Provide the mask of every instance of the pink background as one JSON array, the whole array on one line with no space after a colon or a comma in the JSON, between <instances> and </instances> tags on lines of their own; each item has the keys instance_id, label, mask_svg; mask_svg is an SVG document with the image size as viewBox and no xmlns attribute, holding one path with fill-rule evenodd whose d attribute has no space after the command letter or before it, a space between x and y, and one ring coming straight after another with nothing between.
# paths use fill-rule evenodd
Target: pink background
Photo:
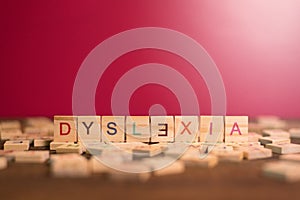
<instances>
[{"instance_id":1,"label":"pink background","mask_svg":"<svg viewBox=\"0 0 300 200\"><path fill-rule=\"evenodd\" d=\"M285 117L300 117L300 93L298 88L300 81L300 1L294 0L249 0L245 1L233 0L222 1L214 0L199 1L152 0L116 1L112 0L102 1L97 0L81 1L68 0L62 1L43 1L37 0L13 1L1 1L0 8L1 35L0 62L0 93L1 103L0 116L14 116L72 114L72 90L77 71L84 59L92 49L102 41L115 34L128 29L149 26L165 27L179 31L193 38L203 46L214 60L220 71L224 81L227 95L227 115L246 115L273 114ZM205 84L193 71L184 60L167 52L152 50L142 50L129 53L116 60L110 67L111 74L103 77L97 91L96 99L98 115L110 114L110 98L113 82L127 70L136 65L154 61L169 65L176 68L190 80L196 90L202 114L210 114L210 100ZM168 89L155 85L146 85L138 90L132 97L130 108L132 114L146 114L150 105L160 102L166 106L168 114L180 114L177 101Z\"/></svg>"}]
</instances>

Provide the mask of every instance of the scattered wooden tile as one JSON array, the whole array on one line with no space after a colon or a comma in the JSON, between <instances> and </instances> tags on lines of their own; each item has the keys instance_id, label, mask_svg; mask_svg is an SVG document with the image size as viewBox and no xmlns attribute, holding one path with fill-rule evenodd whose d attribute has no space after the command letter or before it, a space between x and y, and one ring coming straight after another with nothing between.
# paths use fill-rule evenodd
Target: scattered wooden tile
<instances>
[{"instance_id":1,"label":"scattered wooden tile","mask_svg":"<svg viewBox=\"0 0 300 200\"><path fill-rule=\"evenodd\" d=\"M228 145L223 143L218 143L212 144L208 143L204 143L200 146L199 150L201 154L207 154L214 151L233 151L233 147L232 145Z\"/></svg>"},{"instance_id":2,"label":"scattered wooden tile","mask_svg":"<svg viewBox=\"0 0 300 200\"><path fill-rule=\"evenodd\" d=\"M175 116L175 122L174 126L175 130L175 142L189 142L187 143L198 142L199 140L199 117L197 116Z\"/></svg>"},{"instance_id":3,"label":"scattered wooden tile","mask_svg":"<svg viewBox=\"0 0 300 200\"><path fill-rule=\"evenodd\" d=\"M102 130L102 139L101 141L109 143L110 142L124 142L125 140L125 116L102 116L101 124Z\"/></svg>"},{"instance_id":4,"label":"scattered wooden tile","mask_svg":"<svg viewBox=\"0 0 300 200\"><path fill-rule=\"evenodd\" d=\"M1 140L12 140L16 138L17 137L22 137L23 135L21 129L4 129L6 130L1 130L0 132Z\"/></svg>"},{"instance_id":5,"label":"scattered wooden tile","mask_svg":"<svg viewBox=\"0 0 300 200\"><path fill-rule=\"evenodd\" d=\"M15 158L15 162L18 163L42 163L46 162L49 158L49 151L20 151L18 152L14 152Z\"/></svg>"},{"instance_id":6,"label":"scattered wooden tile","mask_svg":"<svg viewBox=\"0 0 300 200\"><path fill-rule=\"evenodd\" d=\"M51 143L50 141L50 150L56 150L56 148L60 146L66 144L70 144L67 142L56 142L52 141Z\"/></svg>"},{"instance_id":7,"label":"scattered wooden tile","mask_svg":"<svg viewBox=\"0 0 300 200\"><path fill-rule=\"evenodd\" d=\"M266 148L260 147L246 147L242 149L240 150L242 150L244 154L244 158L248 160L252 160L259 159L269 158L272 157L272 150Z\"/></svg>"},{"instance_id":8,"label":"scattered wooden tile","mask_svg":"<svg viewBox=\"0 0 300 200\"><path fill-rule=\"evenodd\" d=\"M225 116L225 142L247 142L248 140L248 116Z\"/></svg>"},{"instance_id":9,"label":"scattered wooden tile","mask_svg":"<svg viewBox=\"0 0 300 200\"><path fill-rule=\"evenodd\" d=\"M9 141L6 141L4 144L4 150L9 150L20 151L24 151L29 149L30 142L27 140L13 140Z\"/></svg>"},{"instance_id":10,"label":"scattered wooden tile","mask_svg":"<svg viewBox=\"0 0 300 200\"><path fill-rule=\"evenodd\" d=\"M293 182L300 181L300 172L299 167L300 169L300 165L299 163L283 161L277 161L275 162L271 162L264 165L263 166L262 171L263 169L263 175L264 175L268 177L280 180L289 182Z\"/></svg>"},{"instance_id":11,"label":"scattered wooden tile","mask_svg":"<svg viewBox=\"0 0 300 200\"><path fill-rule=\"evenodd\" d=\"M46 117L26 117L24 121L27 126L41 127L46 125L53 124L53 122L50 118Z\"/></svg>"},{"instance_id":12,"label":"scattered wooden tile","mask_svg":"<svg viewBox=\"0 0 300 200\"><path fill-rule=\"evenodd\" d=\"M90 174L90 170L87 159L85 157L81 156L78 154L54 154L56 155L51 155L51 172L54 177L68 177L75 178L88 177Z\"/></svg>"},{"instance_id":13,"label":"scattered wooden tile","mask_svg":"<svg viewBox=\"0 0 300 200\"><path fill-rule=\"evenodd\" d=\"M10 129L21 129L21 125L20 121L16 120L4 120L6 121L1 121L0 124L0 128L1 130Z\"/></svg>"},{"instance_id":14,"label":"scattered wooden tile","mask_svg":"<svg viewBox=\"0 0 300 200\"><path fill-rule=\"evenodd\" d=\"M290 143L292 144L267 144L266 147L267 148L271 149L273 153L283 154L287 154L300 153L300 145L298 144L294 144Z\"/></svg>"},{"instance_id":15,"label":"scattered wooden tile","mask_svg":"<svg viewBox=\"0 0 300 200\"><path fill-rule=\"evenodd\" d=\"M170 165L158 170L154 171L154 175L156 176L160 176L171 175L184 173L185 169L185 165L183 161L178 160L176 161L171 164Z\"/></svg>"},{"instance_id":16,"label":"scattered wooden tile","mask_svg":"<svg viewBox=\"0 0 300 200\"><path fill-rule=\"evenodd\" d=\"M287 144L291 143L291 140L289 138L274 136L271 136L267 137L261 137L259 140L262 145L271 144Z\"/></svg>"},{"instance_id":17,"label":"scattered wooden tile","mask_svg":"<svg viewBox=\"0 0 300 200\"><path fill-rule=\"evenodd\" d=\"M0 170L6 169L8 165L8 162L6 157L0 157Z\"/></svg>"},{"instance_id":18,"label":"scattered wooden tile","mask_svg":"<svg viewBox=\"0 0 300 200\"><path fill-rule=\"evenodd\" d=\"M227 161L232 162L241 162L243 159L243 152L241 151L232 151L222 150L218 150L216 151L212 151L213 154L218 157L218 160L222 162L222 161L229 162Z\"/></svg>"},{"instance_id":19,"label":"scattered wooden tile","mask_svg":"<svg viewBox=\"0 0 300 200\"><path fill-rule=\"evenodd\" d=\"M37 134L38 135L42 132L40 127L36 127L28 126L23 128L25 134Z\"/></svg>"},{"instance_id":20,"label":"scattered wooden tile","mask_svg":"<svg viewBox=\"0 0 300 200\"><path fill-rule=\"evenodd\" d=\"M53 137L47 136L49 137L42 137L35 139L34 140L34 147L47 147L51 145L49 144L53 141Z\"/></svg>"},{"instance_id":21,"label":"scattered wooden tile","mask_svg":"<svg viewBox=\"0 0 300 200\"><path fill-rule=\"evenodd\" d=\"M95 141L101 141L101 117L99 116L78 116L77 121L77 129L79 140L90 141L88 140Z\"/></svg>"},{"instance_id":22,"label":"scattered wooden tile","mask_svg":"<svg viewBox=\"0 0 300 200\"><path fill-rule=\"evenodd\" d=\"M163 147L159 145L142 145L138 146L134 146L132 149L133 156L140 157L152 157L162 153L163 151Z\"/></svg>"},{"instance_id":23,"label":"scattered wooden tile","mask_svg":"<svg viewBox=\"0 0 300 200\"><path fill-rule=\"evenodd\" d=\"M151 135L150 132L150 117L148 116L126 116L126 142L149 142L150 140Z\"/></svg>"},{"instance_id":24,"label":"scattered wooden tile","mask_svg":"<svg viewBox=\"0 0 300 200\"><path fill-rule=\"evenodd\" d=\"M75 153L82 154L83 152L82 148L80 144L68 143L69 144L64 144L57 147L56 148L56 153Z\"/></svg>"},{"instance_id":25,"label":"scattered wooden tile","mask_svg":"<svg viewBox=\"0 0 300 200\"><path fill-rule=\"evenodd\" d=\"M290 133L281 129L267 129L263 130L263 136L272 136L279 137L290 138Z\"/></svg>"},{"instance_id":26,"label":"scattered wooden tile","mask_svg":"<svg viewBox=\"0 0 300 200\"><path fill-rule=\"evenodd\" d=\"M289 128L290 137L293 138L300 138L300 128L291 128L290 130Z\"/></svg>"},{"instance_id":27,"label":"scattered wooden tile","mask_svg":"<svg viewBox=\"0 0 300 200\"><path fill-rule=\"evenodd\" d=\"M200 116L200 142L210 143L219 142L223 142L224 140L224 117L222 116Z\"/></svg>"},{"instance_id":28,"label":"scattered wooden tile","mask_svg":"<svg viewBox=\"0 0 300 200\"><path fill-rule=\"evenodd\" d=\"M102 151L104 151L106 149L115 149L114 144L118 144L118 143L112 143L108 144L101 142L85 142L84 144L86 147L86 151L87 149L86 153L93 155L101 155ZM124 143L122 144L127 144L125 143ZM120 144L122 143L119 143L119 145Z\"/></svg>"},{"instance_id":29,"label":"scattered wooden tile","mask_svg":"<svg viewBox=\"0 0 300 200\"><path fill-rule=\"evenodd\" d=\"M75 116L54 116L54 141L57 142L77 142L77 126L76 128L77 121L77 117Z\"/></svg>"},{"instance_id":30,"label":"scattered wooden tile","mask_svg":"<svg viewBox=\"0 0 300 200\"><path fill-rule=\"evenodd\" d=\"M151 142L174 142L174 136L175 138L174 131L174 117L172 116L152 116L150 117L151 125Z\"/></svg>"},{"instance_id":31,"label":"scattered wooden tile","mask_svg":"<svg viewBox=\"0 0 300 200\"><path fill-rule=\"evenodd\" d=\"M182 156L181 156L180 160L184 161L185 164L189 166L198 166L207 168L211 168L215 167L218 163L218 159L217 156L210 154L201 154L198 152L199 153L189 154L186 153Z\"/></svg>"},{"instance_id":32,"label":"scattered wooden tile","mask_svg":"<svg viewBox=\"0 0 300 200\"><path fill-rule=\"evenodd\" d=\"M263 135L258 134L255 132L248 132L248 142L258 142L259 140L262 136Z\"/></svg>"}]
</instances>

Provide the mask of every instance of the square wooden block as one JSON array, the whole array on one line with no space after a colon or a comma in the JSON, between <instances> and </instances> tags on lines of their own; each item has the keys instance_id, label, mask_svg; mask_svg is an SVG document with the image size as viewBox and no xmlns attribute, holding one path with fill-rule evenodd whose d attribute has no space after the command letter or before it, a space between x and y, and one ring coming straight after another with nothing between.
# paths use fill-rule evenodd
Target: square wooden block
<instances>
[{"instance_id":1,"label":"square wooden block","mask_svg":"<svg viewBox=\"0 0 300 200\"><path fill-rule=\"evenodd\" d=\"M77 121L77 117L75 116L54 116L54 141L57 142L77 142L77 125L76 127Z\"/></svg>"},{"instance_id":2,"label":"square wooden block","mask_svg":"<svg viewBox=\"0 0 300 200\"><path fill-rule=\"evenodd\" d=\"M101 141L101 117L99 116L78 116L77 124L77 128L78 136L79 140L84 141Z\"/></svg>"},{"instance_id":3,"label":"square wooden block","mask_svg":"<svg viewBox=\"0 0 300 200\"><path fill-rule=\"evenodd\" d=\"M28 150L29 150L30 145L30 141L28 140L9 140L11 141L6 141L4 144L4 150L23 151Z\"/></svg>"},{"instance_id":4,"label":"square wooden block","mask_svg":"<svg viewBox=\"0 0 300 200\"><path fill-rule=\"evenodd\" d=\"M222 116L200 116L200 142L211 143L219 142L223 142L224 140L224 117Z\"/></svg>"},{"instance_id":5,"label":"square wooden block","mask_svg":"<svg viewBox=\"0 0 300 200\"><path fill-rule=\"evenodd\" d=\"M248 140L248 116L225 116L225 142L247 142Z\"/></svg>"},{"instance_id":6,"label":"square wooden block","mask_svg":"<svg viewBox=\"0 0 300 200\"><path fill-rule=\"evenodd\" d=\"M199 132L199 117L197 116L175 116L175 142L198 142Z\"/></svg>"},{"instance_id":7,"label":"square wooden block","mask_svg":"<svg viewBox=\"0 0 300 200\"><path fill-rule=\"evenodd\" d=\"M129 142L150 142L150 117L148 116L126 116L126 141Z\"/></svg>"},{"instance_id":8,"label":"square wooden block","mask_svg":"<svg viewBox=\"0 0 300 200\"><path fill-rule=\"evenodd\" d=\"M124 142L125 140L125 116L102 116L101 124L102 130L102 142Z\"/></svg>"},{"instance_id":9,"label":"square wooden block","mask_svg":"<svg viewBox=\"0 0 300 200\"><path fill-rule=\"evenodd\" d=\"M172 116L152 116L150 117L151 121L151 142L174 142L174 117Z\"/></svg>"}]
</instances>

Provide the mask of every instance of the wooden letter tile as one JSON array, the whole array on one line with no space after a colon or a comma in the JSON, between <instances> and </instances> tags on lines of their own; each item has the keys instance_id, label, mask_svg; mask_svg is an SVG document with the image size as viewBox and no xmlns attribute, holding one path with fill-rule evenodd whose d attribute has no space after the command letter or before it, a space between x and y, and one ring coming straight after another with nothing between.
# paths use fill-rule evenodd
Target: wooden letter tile
<instances>
[{"instance_id":1,"label":"wooden letter tile","mask_svg":"<svg viewBox=\"0 0 300 200\"><path fill-rule=\"evenodd\" d=\"M78 136L79 140L88 141L101 141L101 127L100 123L101 121L100 116L78 116L77 124L77 128Z\"/></svg>"},{"instance_id":2,"label":"wooden letter tile","mask_svg":"<svg viewBox=\"0 0 300 200\"><path fill-rule=\"evenodd\" d=\"M150 140L150 117L148 116L126 116L126 141L129 142L149 142Z\"/></svg>"},{"instance_id":3,"label":"wooden letter tile","mask_svg":"<svg viewBox=\"0 0 300 200\"><path fill-rule=\"evenodd\" d=\"M102 120L101 124L102 128L102 141L105 142L124 142L125 140L125 116L102 116Z\"/></svg>"},{"instance_id":4,"label":"wooden letter tile","mask_svg":"<svg viewBox=\"0 0 300 200\"><path fill-rule=\"evenodd\" d=\"M151 116L151 142L174 142L174 117L172 116Z\"/></svg>"},{"instance_id":5,"label":"wooden letter tile","mask_svg":"<svg viewBox=\"0 0 300 200\"><path fill-rule=\"evenodd\" d=\"M57 142L77 142L77 132L76 128L77 121L77 117L73 116L54 116L54 141Z\"/></svg>"},{"instance_id":6,"label":"wooden letter tile","mask_svg":"<svg viewBox=\"0 0 300 200\"><path fill-rule=\"evenodd\" d=\"M200 142L211 143L219 142L223 142L224 138L224 117L222 116L200 116Z\"/></svg>"},{"instance_id":7,"label":"wooden letter tile","mask_svg":"<svg viewBox=\"0 0 300 200\"><path fill-rule=\"evenodd\" d=\"M191 143L194 142L198 142L199 132L199 117L197 116L175 116L175 142L187 142Z\"/></svg>"},{"instance_id":8,"label":"wooden letter tile","mask_svg":"<svg viewBox=\"0 0 300 200\"><path fill-rule=\"evenodd\" d=\"M248 116L225 116L225 142L247 142L248 140Z\"/></svg>"},{"instance_id":9,"label":"wooden letter tile","mask_svg":"<svg viewBox=\"0 0 300 200\"><path fill-rule=\"evenodd\" d=\"M267 144L266 147L267 148L271 149L273 153L283 154L287 154L300 153L300 146L299 144L295 144L289 143L291 144Z\"/></svg>"}]
</instances>

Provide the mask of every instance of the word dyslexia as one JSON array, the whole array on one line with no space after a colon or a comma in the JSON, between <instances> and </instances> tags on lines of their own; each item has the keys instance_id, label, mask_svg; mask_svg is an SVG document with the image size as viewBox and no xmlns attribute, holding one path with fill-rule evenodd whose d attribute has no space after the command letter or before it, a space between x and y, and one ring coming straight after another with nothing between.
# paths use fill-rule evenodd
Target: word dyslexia
<instances>
[{"instance_id":1,"label":"word dyslexia","mask_svg":"<svg viewBox=\"0 0 300 200\"><path fill-rule=\"evenodd\" d=\"M248 116L54 116L54 141L61 142L77 142L78 138L85 141L116 142L202 142L244 142L248 141Z\"/></svg>"}]
</instances>

